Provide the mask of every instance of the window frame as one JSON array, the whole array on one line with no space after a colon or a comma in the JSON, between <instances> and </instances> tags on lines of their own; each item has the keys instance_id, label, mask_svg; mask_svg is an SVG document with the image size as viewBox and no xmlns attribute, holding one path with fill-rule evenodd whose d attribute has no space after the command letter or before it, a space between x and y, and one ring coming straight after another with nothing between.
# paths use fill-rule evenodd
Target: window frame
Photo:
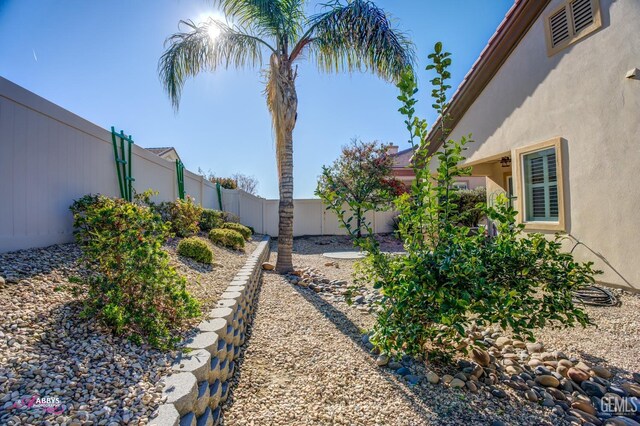
<instances>
[{"instance_id":1,"label":"window frame","mask_svg":"<svg viewBox=\"0 0 640 426\"><path fill-rule=\"evenodd\" d=\"M550 57L573 44L588 36L602 27L602 22L600 4L600 0L590 0L593 13L593 23L576 34L575 31L575 25L571 11L571 3L575 0L564 0L561 4L544 15L545 36L548 56ZM550 19L563 9L567 17L569 37L557 45L553 47Z\"/></svg>"},{"instance_id":2,"label":"window frame","mask_svg":"<svg viewBox=\"0 0 640 426\"><path fill-rule=\"evenodd\" d=\"M458 190L469 190L469 180L457 180L452 183L452 187L456 188ZM460 186L464 185L465 187L463 188Z\"/></svg>"},{"instance_id":3,"label":"window frame","mask_svg":"<svg viewBox=\"0 0 640 426\"><path fill-rule=\"evenodd\" d=\"M525 230L530 231L536 230L541 231L566 231L565 225L564 190L564 180L562 138L558 137L546 141L526 146L521 148L517 148L512 158L515 158L513 176L515 176L514 181L517 198L515 199L518 212L517 218L519 223L525 224ZM525 155L531 154L549 149L551 148L555 149L556 163L556 176L558 207L558 221L526 221L526 203L525 172L524 159Z\"/></svg>"}]
</instances>

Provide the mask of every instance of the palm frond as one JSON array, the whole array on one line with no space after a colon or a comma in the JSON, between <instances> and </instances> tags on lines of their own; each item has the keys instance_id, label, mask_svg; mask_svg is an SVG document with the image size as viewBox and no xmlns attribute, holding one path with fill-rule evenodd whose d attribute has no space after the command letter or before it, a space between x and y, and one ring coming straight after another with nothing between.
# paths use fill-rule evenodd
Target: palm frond
<instances>
[{"instance_id":1,"label":"palm frond","mask_svg":"<svg viewBox=\"0 0 640 426\"><path fill-rule=\"evenodd\" d=\"M261 35L268 35L275 38L279 42L283 39L292 44L300 32L304 19L303 7L305 0L213 0L214 5L219 6L226 16L234 18L240 25L261 30Z\"/></svg>"},{"instance_id":2,"label":"palm frond","mask_svg":"<svg viewBox=\"0 0 640 426\"><path fill-rule=\"evenodd\" d=\"M233 28L224 23L211 19L203 24L196 24L192 21L179 21L188 27L188 31L174 34L167 38L164 44L167 48L159 60L158 71L162 83L170 98L175 109L177 110L185 81L188 77L192 77L203 71L214 71L221 66L227 68L231 65L236 67L259 66L262 62L262 51L265 47L274 52L273 47L263 40L246 32L240 27ZM211 37L210 32L214 27L218 33L216 37Z\"/></svg>"},{"instance_id":3,"label":"palm frond","mask_svg":"<svg viewBox=\"0 0 640 426\"><path fill-rule=\"evenodd\" d=\"M346 4L334 2L330 11L311 17L309 29L291 54L293 59L299 55L305 46L308 46L310 57L316 61L320 69L328 72L355 71L370 71L389 81L397 81L402 73L408 67L413 67L415 62L414 45L405 34L394 28L389 18L383 10L368 0L353 0Z\"/></svg>"}]
</instances>

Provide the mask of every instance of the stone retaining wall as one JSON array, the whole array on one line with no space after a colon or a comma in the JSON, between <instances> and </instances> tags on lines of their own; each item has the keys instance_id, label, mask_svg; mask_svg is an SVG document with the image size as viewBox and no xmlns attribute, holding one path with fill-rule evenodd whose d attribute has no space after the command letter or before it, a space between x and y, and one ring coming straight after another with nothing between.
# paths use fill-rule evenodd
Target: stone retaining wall
<instances>
[{"instance_id":1,"label":"stone retaining wall","mask_svg":"<svg viewBox=\"0 0 640 426\"><path fill-rule=\"evenodd\" d=\"M247 260L243 268L239 270L217 303L217 307L211 310L197 328L198 334L186 341L184 346L191 350L180 354L173 367L173 373L164 379L165 385L163 393L167 398L166 403L160 406L157 417L151 420L150 425L163 426L215 426L221 418L221 403L226 400L229 390L229 379L233 376L235 369L235 361L245 340L245 332L254 308L262 272L261 265L269 255L269 238L265 237Z\"/></svg>"}]
</instances>

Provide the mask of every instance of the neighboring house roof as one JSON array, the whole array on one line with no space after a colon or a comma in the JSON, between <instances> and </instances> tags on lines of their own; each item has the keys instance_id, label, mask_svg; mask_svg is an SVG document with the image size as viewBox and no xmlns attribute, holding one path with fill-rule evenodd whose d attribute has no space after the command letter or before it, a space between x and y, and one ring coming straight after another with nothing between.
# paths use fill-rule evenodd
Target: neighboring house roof
<instances>
[{"instance_id":1,"label":"neighboring house roof","mask_svg":"<svg viewBox=\"0 0 640 426\"><path fill-rule=\"evenodd\" d=\"M146 148L146 149L159 156L164 158L166 155L173 151L178 158L180 159L179 155L174 147L154 147L152 148Z\"/></svg>"},{"instance_id":2,"label":"neighboring house roof","mask_svg":"<svg viewBox=\"0 0 640 426\"><path fill-rule=\"evenodd\" d=\"M448 127L453 129L482 91L495 75L529 29L546 7L550 0L516 0L514 4L509 10L493 35L465 77L452 97L447 110L449 117ZM439 141L441 137L440 119L432 127L427 139L431 142L428 152L433 153L439 149L441 144Z\"/></svg>"},{"instance_id":3,"label":"neighboring house roof","mask_svg":"<svg viewBox=\"0 0 640 426\"><path fill-rule=\"evenodd\" d=\"M394 160L393 168L406 168L410 167L410 161L413 154L413 148L408 148L393 154Z\"/></svg>"}]
</instances>

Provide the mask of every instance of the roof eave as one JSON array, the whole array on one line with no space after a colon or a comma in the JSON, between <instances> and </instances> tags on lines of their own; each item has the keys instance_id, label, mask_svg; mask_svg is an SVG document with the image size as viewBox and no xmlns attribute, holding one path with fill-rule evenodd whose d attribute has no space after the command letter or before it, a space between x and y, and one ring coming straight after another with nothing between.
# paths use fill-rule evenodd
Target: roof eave
<instances>
[{"instance_id":1,"label":"roof eave","mask_svg":"<svg viewBox=\"0 0 640 426\"><path fill-rule=\"evenodd\" d=\"M450 115L448 125L453 129L489 83L533 24L543 12L550 0L516 0L495 32L461 83L452 97L446 112ZM442 144L442 135L439 117L426 138L430 142L429 153L434 154Z\"/></svg>"}]
</instances>

